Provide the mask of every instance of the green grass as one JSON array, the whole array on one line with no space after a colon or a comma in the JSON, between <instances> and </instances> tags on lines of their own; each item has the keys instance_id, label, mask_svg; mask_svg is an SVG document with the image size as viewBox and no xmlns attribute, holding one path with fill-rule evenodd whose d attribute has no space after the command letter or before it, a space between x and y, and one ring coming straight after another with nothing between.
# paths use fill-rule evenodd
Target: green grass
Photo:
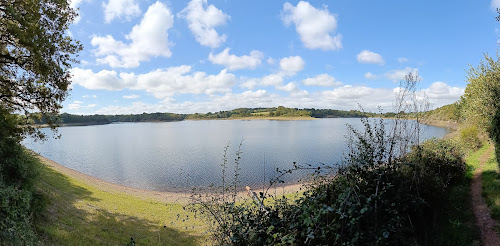
<instances>
[{"instance_id":1,"label":"green grass","mask_svg":"<svg viewBox=\"0 0 500 246\"><path fill-rule=\"evenodd\" d=\"M480 167L480 158L487 152L491 145L485 144L483 147L469 155L466 160L468 168L467 167L466 177L462 183L453 189L450 194L446 209L445 208L446 213L442 222L440 232L443 239L442 245L452 245L456 246L463 245L481 245L480 231L475 222L475 218L472 209L470 190L470 186L474 171Z\"/></svg>"},{"instance_id":2,"label":"green grass","mask_svg":"<svg viewBox=\"0 0 500 246\"><path fill-rule=\"evenodd\" d=\"M167 204L152 200L143 199L123 193L116 193L106 192L43 166L37 188L44 196L47 203L45 210L41 216L36 219L36 228L42 242L48 245L125 245L133 239L137 245L193 245L206 244L206 238L203 234L205 230L201 220L192 219L194 215L184 210L182 204Z\"/></svg>"},{"instance_id":3,"label":"green grass","mask_svg":"<svg viewBox=\"0 0 500 246\"><path fill-rule=\"evenodd\" d=\"M498 164L496 160L494 150L488 158L488 159L483 168L482 178L483 190L482 194L488 206L491 210L491 215L495 220L500 221L500 177Z\"/></svg>"}]
</instances>

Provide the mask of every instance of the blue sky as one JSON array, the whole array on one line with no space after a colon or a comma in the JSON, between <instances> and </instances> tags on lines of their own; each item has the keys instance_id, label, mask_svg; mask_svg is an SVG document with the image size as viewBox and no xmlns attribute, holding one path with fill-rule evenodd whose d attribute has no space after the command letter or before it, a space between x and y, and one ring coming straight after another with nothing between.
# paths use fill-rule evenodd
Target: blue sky
<instances>
[{"instance_id":1,"label":"blue sky","mask_svg":"<svg viewBox=\"0 0 500 246\"><path fill-rule=\"evenodd\" d=\"M63 112L78 114L124 114L149 112L200 113L246 107L271 107L280 106L304 108L358 109L358 104L371 111L378 106L390 112L399 83L408 72L418 72L421 77L420 92L426 95L433 108L454 102L461 96L466 85L466 76L469 65L477 66L485 53L495 56L498 48L499 24L495 20L495 8L500 6L500 0L456 1L403 1L399 0L373 1L342 0L334 1L258 1L198 0L187 1L93 0L72 0L72 7L78 8L79 16L71 26L68 34L83 44L84 48L78 58L81 62L72 67L73 81L71 95L63 104Z\"/></svg>"}]
</instances>

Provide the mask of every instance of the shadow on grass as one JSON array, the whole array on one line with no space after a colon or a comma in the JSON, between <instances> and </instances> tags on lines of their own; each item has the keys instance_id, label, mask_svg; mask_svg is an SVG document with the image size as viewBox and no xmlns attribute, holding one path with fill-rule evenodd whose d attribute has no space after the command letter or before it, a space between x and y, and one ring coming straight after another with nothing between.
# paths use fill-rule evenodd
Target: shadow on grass
<instances>
[{"instance_id":1,"label":"shadow on grass","mask_svg":"<svg viewBox=\"0 0 500 246\"><path fill-rule=\"evenodd\" d=\"M52 245L127 245L132 240L139 245L194 245L201 240L199 236L190 235L187 231L182 231L141 218L119 213L119 211L111 211L103 209L96 204L100 201L93 193L84 187L76 185L67 177L49 168L43 167L40 176L40 181L36 188L42 193L46 203L45 209L35 222L38 233L43 244Z\"/></svg>"},{"instance_id":2,"label":"shadow on grass","mask_svg":"<svg viewBox=\"0 0 500 246\"><path fill-rule=\"evenodd\" d=\"M500 175L497 171L489 170L482 173L483 190L482 194L491 210L491 215L495 220L500 221Z\"/></svg>"},{"instance_id":3,"label":"shadow on grass","mask_svg":"<svg viewBox=\"0 0 500 246\"><path fill-rule=\"evenodd\" d=\"M440 245L466 246L475 245L481 245L481 237L479 229L476 225L474 214L472 208L470 193L470 187L471 179L466 177L462 183L453 188L449 194L448 200L445 206L443 217L443 219L440 223L440 228L439 233L441 233L439 238L446 239L440 243Z\"/></svg>"}]
</instances>

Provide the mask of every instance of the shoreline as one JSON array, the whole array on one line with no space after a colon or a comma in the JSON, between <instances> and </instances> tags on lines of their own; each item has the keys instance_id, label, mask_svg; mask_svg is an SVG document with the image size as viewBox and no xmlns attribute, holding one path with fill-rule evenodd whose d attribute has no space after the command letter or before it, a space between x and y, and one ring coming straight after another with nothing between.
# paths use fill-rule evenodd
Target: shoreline
<instances>
[{"instance_id":1,"label":"shoreline","mask_svg":"<svg viewBox=\"0 0 500 246\"><path fill-rule=\"evenodd\" d=\"M190 200L193 194L185 191L159 191L136 188L110 182L88 175L62 165L52 160L30 151L34 155L40 160L43 165L65 176L82 182L87 185L92 186L103 192L116 193L122 193L144 199L151 199L162 202L169 203L179 202L186 203ZM299 183L292 183L279 186L274 186L269 189L269 194L276 194L283 195L299 191L303 189L305 184ZM444 127L452 130L444 138L453 133L456 129L454 122L442 121L426 121L421 123L423 124L438 127ZM280 117L251 117L247 118L231 118L209 119L210 120L233 120L237 119L242 120L273 120ZM292 119L295 120L317 120L317 118L307 117L294 117L300 119ZM254 192L258 193L263 190L263 186L251 187ZM247 197L247 192L242 189L238 194L239 197ZM192 120L207 120L205 119L189 119ZM278 119L281 120L292 120L290 119Z\"/></svg>"},{"instance_id":2,"label":"shoreline","mask_svg":"<svg viewBox=\"0 0 500 246\"><path fill-rule=\"evenodd\" d=\"M39 159L44 166L62 174L67 177L84 183L87 185L92 186L103 192L116 193L121 193L144 199L150 199L165 203L187 203L191 199L192 193L171 191L158 191L135 188L120 184L112 183L80 172L62 165L52 160L30 151L35 157ZM304 187L304 184L298 183L279 186L277 186L270 188L268 194L276 193L275 194L283 195L299 191ZM246 191L238 191L238 197L243 198L248 196ZM257 193L262 190L262 187L252 187L252 190Z\"/></svg>"},{"instance_id":3,"label":"shoreline","mask_svg":"<svg viewBox=\"0 0 500 246\"><path fill-rule=\"evenodd\" d=\"M308 117L254 117L250 116L252 117L238 117L218 118L201 118L185 119L183 120L189 121L208 120L269 120L286 121L305 120L316 120L320 118Z\"/></svg>"}]
</instances>

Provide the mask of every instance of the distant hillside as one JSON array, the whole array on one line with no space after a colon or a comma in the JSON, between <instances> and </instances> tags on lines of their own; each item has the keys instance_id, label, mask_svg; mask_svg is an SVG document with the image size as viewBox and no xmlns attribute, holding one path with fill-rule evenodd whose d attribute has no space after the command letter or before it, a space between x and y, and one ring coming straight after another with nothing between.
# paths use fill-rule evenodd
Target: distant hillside
<instances>
[{"instance_id":1,"label":"distant hillside","mask_svg":"<svg viewBox=\"0 0 500 246\"><path fill-rule=\"evenodd\" d=\"M321 118L349 118L376 117L378 114L362 112L358 110L353 110L347 111L331 109L320 109L308 108L302 109L279 106L270 108L241 108L225 111L203 113L187 114L163 113L149 113L121 115L77 115L64 113L58 116L56 122L62 125L86 125L107 124L115 122L162 122L201 119L227 119L252 118L256 119L277 118ZM47 120L43 118L36 124L47 124Z\"/></svg>"},{"instance_id":2,"label":"distant hillside","mask_svg":"<svg viewBox=\"0 0 500 246\"><path fill-rule=\"evenodd\" d=\"M452 128L456 129L458 126L458 119L459 121L457 110L458 112L457 104L449 104L433 110L431 110L425 113L423 123L426 124L434 125Z\"/></svg>"}]
</instances>

